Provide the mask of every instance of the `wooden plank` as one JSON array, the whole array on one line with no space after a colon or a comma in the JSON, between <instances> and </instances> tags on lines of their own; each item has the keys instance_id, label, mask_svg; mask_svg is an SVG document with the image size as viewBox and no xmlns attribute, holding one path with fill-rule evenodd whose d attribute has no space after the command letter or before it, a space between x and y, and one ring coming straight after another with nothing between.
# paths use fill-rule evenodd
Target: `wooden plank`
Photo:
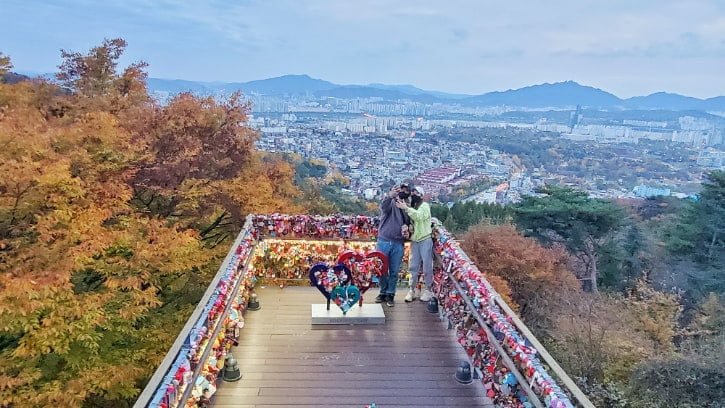
<instances>
[{"instance_id":1,"label":"wooden plank","mask_svg":"<svg viewBox=\"0 0 725 408\"><path fill-rule=\"evenodd\" d=\"M474 398L467 396L425 397L415 396L398 396L389 394L397 394L397 390L391 389L386 389L378 392L385 395L355 396L346 396L332 397L324 395L325 390L321 388L319 396L303 396L287 395L246 397L243 401L238 397L221 397L215 398L214 406L237 407L240 403L254 406L265 405L292 407L299 405L305 405L338 407L344 405L354 406L361 408L374 401L379 408L404 407L419 407L423 405L430 405L438 407L494 407L491 402L476 403Z\"/></svg>"},{"instance_id":2,"label":"wooden plank","mask_svg":"<svg viewBox=\"0 0 725 408\"><path fill-rule=\"evenodd\" d=\"M348 374L342 377L337 373L322 373L315 376L315 379L300 379L295 375L294 378L279 378L287 374L293 374L295 373L279 373L278 376L267 379L253 379L247 374L245 380L236 387L222 387L218 392L223 395L237 395L237 390L250 388L257 390L261 388L274 389L281 388L285 389L290 388L314 388L319 386L321 382L335 381L335 384L341 388L348 388L352 387L362 389L382 389L390 385L390 380L381 380L377 376ZM455 386L463 388L466 385L456 384L452 386L449 378L442 380L431 380L427 375L419 379L414 377L407 376L396 379L395 383L397 389L410 388L414 389L423 388L427 389L440 388L447 388L455 390L459 393Z\"/></svg>"},{"instance_id":3,"label":"wooden plank","mask_svg":"<svg viewBox=\"0 0 725 408\"><path fill-rule=\"evenodd\" d=\"M385 306L386 324L373 326L311 326L310 305L323 299L316 288L298 287L276 288L257 289L262 309L247 312L239 344L232 351L244 376L237 382L220 384L212 402L215 407L352 407L361 408L374 401L380 408L405 407L493 407L479 382L463 386L455 381L454 374L459 362L467 358L451 332L434 314L427 313L423 302L406 304L401 300L393 309ZM373 296L366 296L366 302L372 302Z\"/></svg>"}]
</instances>

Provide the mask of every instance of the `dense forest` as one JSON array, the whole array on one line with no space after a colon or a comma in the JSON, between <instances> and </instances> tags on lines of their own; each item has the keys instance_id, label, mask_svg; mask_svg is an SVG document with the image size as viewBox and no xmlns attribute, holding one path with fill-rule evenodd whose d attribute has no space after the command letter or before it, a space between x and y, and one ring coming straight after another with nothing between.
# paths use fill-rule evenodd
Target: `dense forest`
<instances>
[{"instance_id":1,"label":"dense forest","mask_svg":"<svg viewBox=\"0 0 725 408\"><path fill-rule=\"evenodd\" d=\"M725 172L711 172L697 200L662 198L616 202L591 198L584 193L568 189L549 187L515 205L505 207L469 202L452 206L434 205L431 212L460 237L462 246L501 294L516 306L523 319L569 373L574 376L596 405L603 407L718 407L725 399L725 302Z\"/></svg>"},{"instance_id":2,"label":"dense forest","mask_svg":"<svg viewBox=\"0 0 725 408\"><path fill-rule=\"evenodd\" d=\"M10 76L12 61L0 52L0 272L0 407L130 407L201 297L248 213L372 213L376 205L340 193L347 181L321 164L294 156L260 152L253 147L258 134L244 125L251 108L239 94L222 101L182 93L163 106L151 99L146 89L146 66L142 61L121 69L117 64L127 44L122 39L107 40L85 54L63 50L56 82ZM433 214L458 236L465 250L599 407L715 407L725 399L725 305L722 300L725 287L725 172L710 172L697 200L657 199L623 202L594 199L578 191L551 187L510 207L469 203L433 207Z\"/></svg>"}]
</instances>

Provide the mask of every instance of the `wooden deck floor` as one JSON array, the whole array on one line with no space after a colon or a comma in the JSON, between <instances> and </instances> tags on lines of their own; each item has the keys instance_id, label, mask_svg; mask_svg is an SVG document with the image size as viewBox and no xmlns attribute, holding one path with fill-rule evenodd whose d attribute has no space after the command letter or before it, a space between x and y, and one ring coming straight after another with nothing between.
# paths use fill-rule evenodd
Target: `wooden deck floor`
<instances>
[{"instance_id":1,"label":"wooden deck floor","mask_svg":"<svg viewBox=\"0 0 725 408\"><path fill-rule=\"evenodd\" d=\"M239 362L243 377L239 382L221 384L213 400L214 407L348 407L361 408L373 402L380 408L407 407L493 407L478 380L466 386L457 383L454 378L455 368L466 355L455 340L454 335L436 315L427 313L425 304L419 301L409 304L404 303L400 292L394 309L383 306L386 316L386 325L334 326L312 326L310 304L323 303L324 299L315 287L289 287L282 289L276 288L257 289L262 310L247 312L239 346L231 351ZM372 302L378 291L374 288L366 295L366 303Z\"/></svg>"}]
</instances>

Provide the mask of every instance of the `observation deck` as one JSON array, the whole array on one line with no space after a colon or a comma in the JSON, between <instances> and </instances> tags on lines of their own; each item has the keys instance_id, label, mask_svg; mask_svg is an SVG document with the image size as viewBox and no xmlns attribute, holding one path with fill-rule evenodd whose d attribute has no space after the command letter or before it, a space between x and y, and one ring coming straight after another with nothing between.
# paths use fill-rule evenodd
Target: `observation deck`
<instances>
[{"instance_id":1,"label":"observation deck","mask_svg":"<svg viewBox=\"0 0 725 408\"><path fill-rule=\"evenodd\" d=\"M386 321L383 325L312 325L310 305L326 301L316 287L310 287L308 272L313 262L332 261L344 250L363 252L374 250L377 221L376 217L354 216L250 215L202 299L135 404L134 408L219 407L364 407L373 403L379 408L396 407L594 407L484 278L451 235L434 219L435 291L437 311L418 301L407 304L402 299L408 288L399 287L395 307L384 306ZM456 370L469 364L473 381L463 385ZM363 305L372 303L378 289L373 288L363 296ZM261 303L259 311L248 307L253 294Z\"/></svg>"}]
</instances>

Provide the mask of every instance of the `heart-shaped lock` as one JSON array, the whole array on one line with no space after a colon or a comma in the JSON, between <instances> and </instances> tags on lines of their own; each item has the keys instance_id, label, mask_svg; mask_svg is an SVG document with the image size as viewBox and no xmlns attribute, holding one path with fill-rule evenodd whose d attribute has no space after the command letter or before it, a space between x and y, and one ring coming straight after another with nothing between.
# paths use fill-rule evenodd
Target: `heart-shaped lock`
<instances>
[{"instance_id":1,"label":"heart-shaped lock","mask_svg":"<svg viewBox=\"0 0 725 408\"><path fill-rule=\"evenodd\" d=\"M311 283L330 301L332 291L338 286L347 286L351 281L352 276L351 275L350 270L346 265L339 263L332 267L325 263L321 262L315 264L310 270L309 275Z\"/></svg>"},{"instance_id":2,"label":"heart-shaped lock","mask_svg":"<svg viewBox=\"0 0 725 408\"><path fill-rule=\"evenodd\" d=\"M330 295L330 300L338 306L342 310L344 314L358 302L361 298L361 294L359 289L354 285L348 285L346 286L338 286L334 288Z\"/></svg>"},{"instance_id":3,"label":"heart-shaped lock","mask_svg":"<svg viewBox=\"0 0 725 408\"><path fill-rule=\"evenodd\" d=\"M372 251L365 254L350 250L345 250L338 256L337 263L346 265L350 270L352 277L352 281L358 288L362 295L373 286L373 277L379 278L388 273L388 261L386 255L379 251Z\"/></svg>"},{"instance_id":4,"label":"heart-shaped lock","mask_svg":"<svg viewBox=\"0 0 725 408\"><path fill-rule=\"evenodd\" d=\"M309 274L311 283L325 296L328 301L328 309L329 307L329 302L333 302L342 310L344 315L356 303L360 301L361 297L360 290L352 284L352 275L348 266L342 263L338 263L332 267L325 263L316 263L310 270Z\"/></svg>"}]
</instances>

